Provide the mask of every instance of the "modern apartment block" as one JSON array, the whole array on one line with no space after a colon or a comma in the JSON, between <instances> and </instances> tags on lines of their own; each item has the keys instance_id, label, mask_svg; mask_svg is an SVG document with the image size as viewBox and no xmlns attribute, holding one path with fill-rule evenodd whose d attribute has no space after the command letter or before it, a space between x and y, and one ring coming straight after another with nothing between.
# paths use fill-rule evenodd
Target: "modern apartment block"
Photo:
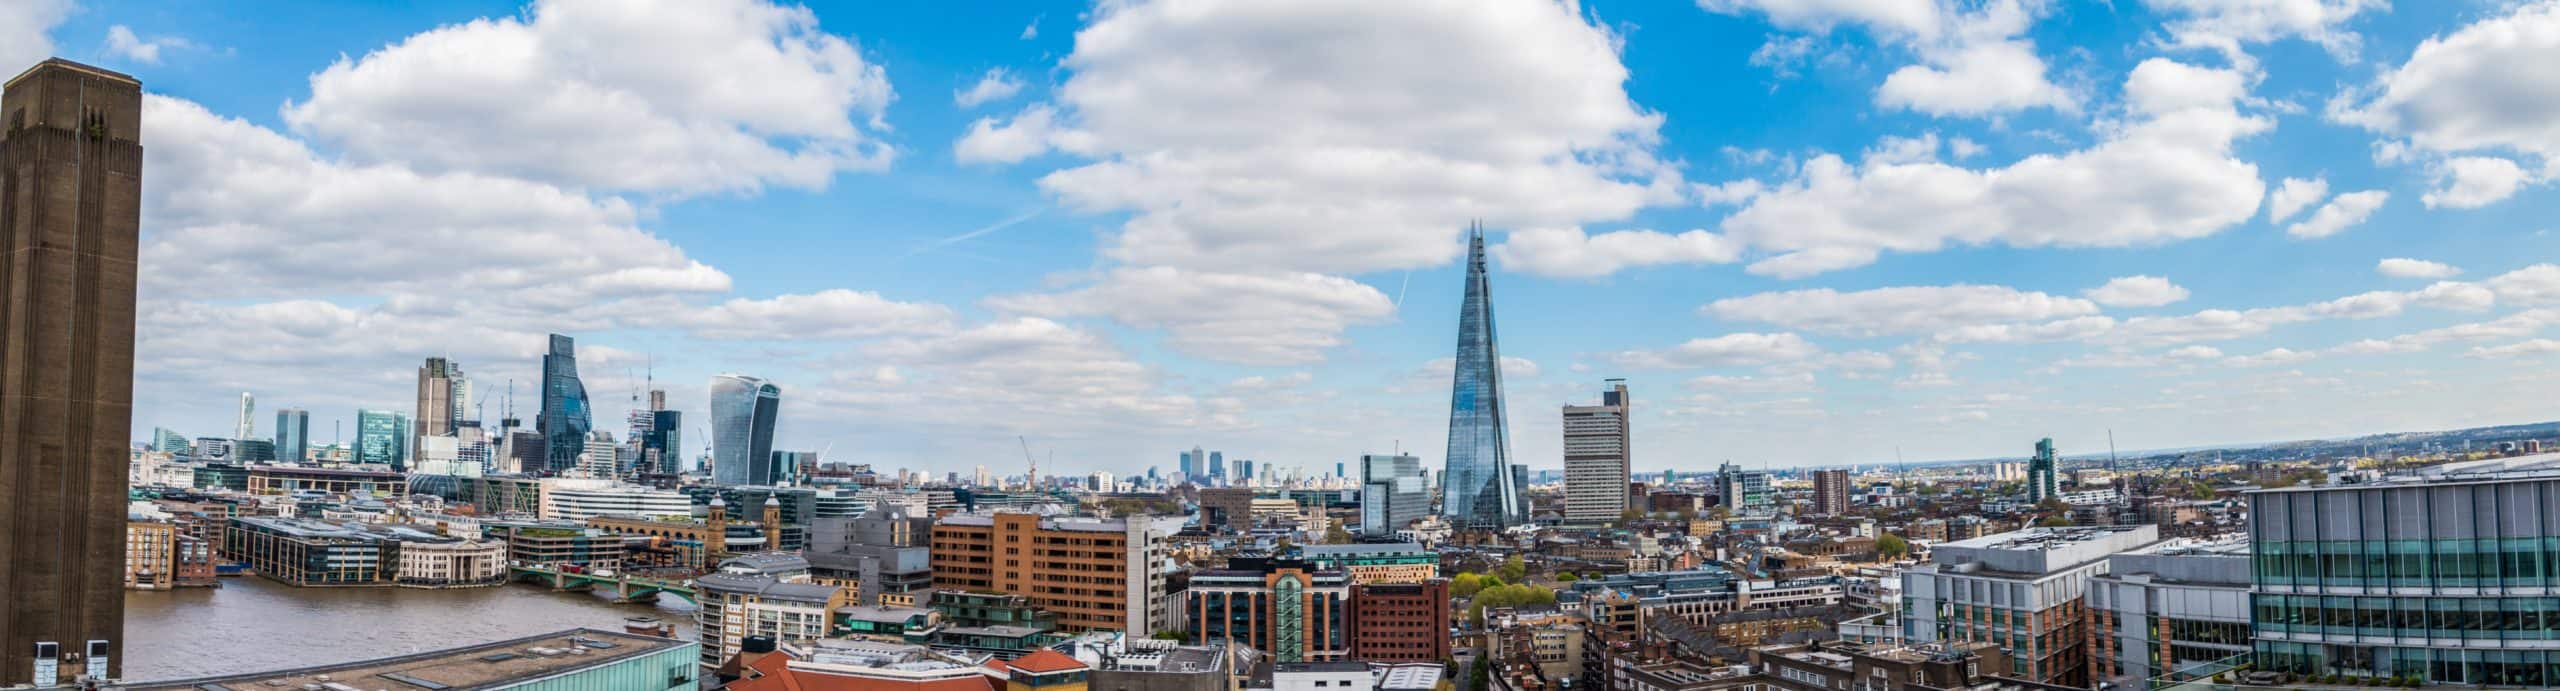
<instances>
[{"instance_id":1,"label":"modern apartment block","mask_svg":"<svg viewBox=\"0 0 2560 691\"><path fill-rule=\"evenodd\" d=\"M139 590L168 590L174 588L178 549L176 526L168 522L135 519L127 522L124 568L126 589Z\"/></svg>"},{"instance_id":2,"label":"modern apartment block","mask_svg":"<svg viewBox=\"0 0 2560 691\"><path fill-rule=\"evenodd\" d=\"M2091 630L2087 596L2092 579L2110 572L2110 555L2158 542L2156 525L2116 527L2035 528L1940 544L1931 549L1932 562L1904 572L1905 638L1915 642L1952 641L1994 643L2010 654L2012 674L2022 680L2087 688L2094 682L2090 667Z\"/></svg>"},{"instance_id":3,"label":"modern apartment block","mask_svg":"<svg viewBox=\"0 0 2560 691\"><path fill-rule=\"evenodd\" d=\"M35 65L0 86L0 412L0 510L0 668L0 685L70 683L81 677L121 677L124 622L122 554L125 548L142 165L141 86L133 77L55 58Z\"/></svg>"},{"instance_id":4,"label":"modern apartment block","mask_svg":"<svg viewBox=\"0 0 2560 691\"><path fill-rule=\"evenodd\" d=\"M1627 509L1631 464L1630 400L1624 379L1611 379L1599 405L1585 406L1567 405L1562 408L1562 450L1566 484L1564 517L1567 523L1593 525L1618 521Z\"/></svg>"},{"instance_id":5,"label":"modern apartment block","mask_svg":"<svg viewBox=\"0 0 2560 691\"><path fill-rule=\"evenodd\" d=\"M2108 557L2109 573L2092 578L2088 606L2093 620L2092 679L2135 689L2145 680L2175 670L2245 655L2250 651L2251 627L2248 604L2251 573L2248 542L2236 539L2214 540L2174 539Z\"/></svg>"},{"instance_id":6,"label":"modern apartment block","mask_svg":"<svg viewBox=\"0 0 2560 691\"><path fill-rule=\"evenodd\" d=\"M2560 591L2560 454L2539 454L2441 465L2368 483L2280 488L2249 492L2255 662L2262 668L2308 674L2420 678L2429 685L2539 686L2560 684Z\"/></svg>"},{"instance_id":7,"label":"modern apartment block","mask_svg":"<svg viewBox=\"0 0 2560 691\"><path fill-rule=\"evenodd\" d=\"M930 548L935 588L1025 595L1057 615L1059 629L1071 633L1095 630L1154 631L1170 627L1155 614L1164 609L1168 575L1174 568L1164 540L1182 528L1181 517L1130 516L1117 518L1049 517L1024 512L943 516L932 528Z\"/></svg>"}]
</instances>

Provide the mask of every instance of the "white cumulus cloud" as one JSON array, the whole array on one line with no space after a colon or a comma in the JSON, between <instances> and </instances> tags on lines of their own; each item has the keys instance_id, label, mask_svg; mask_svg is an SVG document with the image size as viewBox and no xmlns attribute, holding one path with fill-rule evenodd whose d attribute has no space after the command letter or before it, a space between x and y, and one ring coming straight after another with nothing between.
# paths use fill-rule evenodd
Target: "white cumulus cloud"
<instances>
[{"instance_id":1,"label":"white cumulus cloud","mask_svg":"<svg viewBox=\"0 0 2560 691\"><path fill-rule=\"evenodd\" d=\"M2339 194L2303 220L2287 227L2286 234L2300 238L2317 238L2329 236L2364 221L2387 201L2389 192L2381 190L2369 190L2358 192Z\"/></svg>"},{"instance_id":2,"label":"white cumulus cloud","mask_svg":"<svg viewBox=\"0 0 2560 691\"><path fill-rule=\"evenodd\" d=\"M2162 277L2143 275L2114 278L2101 286L2084 291L2083 295L2102 305L2121 307L2152 307L2170 304L2186 299L2190 294L2188 290Z\"/></svg>"},{"instance_id":3,"label":"white cumulus cloud","mask_svg":"<svg viewBox=\"0 0 2560 691\"><path fill-rule=\"evenodd\" d=\"M2449 278L2460 273L2461 269L2444 263L2407 258L2386 258L2378 262L2376 268L2377 272L2387 277L2436 279Z\"/></svg>"}]
</instances>

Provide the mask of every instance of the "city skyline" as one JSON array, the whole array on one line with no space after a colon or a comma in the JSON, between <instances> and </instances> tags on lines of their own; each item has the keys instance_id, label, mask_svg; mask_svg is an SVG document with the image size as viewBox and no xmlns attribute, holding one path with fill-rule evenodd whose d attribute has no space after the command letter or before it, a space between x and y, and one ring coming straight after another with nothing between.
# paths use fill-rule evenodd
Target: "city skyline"
<instances>
[{"instance_id":1,"label":"city skyline","mask_svg":"<svg viewBox=\"0 0 2560 691\"><path fill-rule=\"evenodd\" d=\"M1074 17L1030 5L993 5L960 19L855 3L708 3L664 17L703 45L812 47L732 67L797 87L747 113L700 106L688 89L561 67L626 57L576 52L610 27L582 21L579 3L470 2L423 8L328 8L335 29L288 42L256 39L291 27L208 20L204 6L92 1L11 4L0 56L24 65L55 52L143 77L151 147L143 238L144 272L135 425L201 436L234 426L239 391L350 424L354 409L406 410L421 357L468 362L486 421L512 379L520 418L533 419L546 333L578 337L595 414L613 421L653 361L688 420L708 420L698 382L719 371L758 371L796 392L778 448L835 448L834 459L944 472L1015 465L1017 435L1056 452L1059 475L1169 465L1164 451L1206 442L1264 463L1319 468L1370 453L1437 445L1465 218L1485 218L1505 294L1510 403L1531 411L1583 399L1590 379L1624 377L1649 392L1640 473L1734 461L1755 468L2016 456L2016 439L2052 436L2062 448L2167 448L2549 420L2538 400L2493 392L2549 387L2557 269L2540 141L2525 127L2453 133L2437 114L2481 111L2491 124L2546 120L2465 97L2443 55L2534 62L2487 31L2560 22L2550 5L2356 7L2287 24L2140 4L2109 13L2056 5L1866 17L1756 2L1488 5L1489 22L1425 2L1386 8L1311 3L1267 18L1225 8L1175 22L1144 2ZM1247 98L1237 113L1153 69L1169 46L1290 25L1268 47L1294 52L1363 21L1431 38L1416 54L1354 55L1247 86L1397 93L1418 74L1503 73L1532 90L1469 82L1348 113ZM630 96L569 120L633 124L605 138L516 119L538 85ZM1277 149L1405 156L1418 189L1322 175ZM434 48L523 46L529 83L469 83ZM1513 418L1516 460L1558 468L1555 419ZM1497 131L1427 130L1435 113L1508 113ZM1153 90L1170 122L1099 97L1117 86ZM1961 79L1955 55L1996 55L2014 80ZM640 130L720 134L654 149L620 146ZM447 122L385 104L437 99L470 116ZM1253 171L1248 192L1183 183L1232 170ZM2101 185L2044 185L2091 169L2127 177ZM1179 124L1261 123L1250 135ZM1270 61L1241 51L1196 60Z\"/></svg>"}]
</instances>

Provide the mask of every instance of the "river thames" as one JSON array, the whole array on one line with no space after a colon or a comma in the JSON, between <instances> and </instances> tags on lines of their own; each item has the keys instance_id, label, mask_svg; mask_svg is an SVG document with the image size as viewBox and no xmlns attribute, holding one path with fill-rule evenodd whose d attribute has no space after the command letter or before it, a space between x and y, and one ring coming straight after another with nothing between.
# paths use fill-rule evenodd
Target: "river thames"
<instances>
[{"instance_id":1,"label":"river thames","mask_svg":"<svg viewBox=\"0 0 2560 691\"><path fill-rule=\"evenodd\" d=\"M653 615L676 627L677 638L692 638L691 605L679 597L662 595L659 605L621 605L592 593L560 592L525 584L452 590L393 588L295 588L252 576L222 579L223 588L127 593L125 678L146 681L261 671L367 659L475 644L577 627L622 631L625 616Z\"/></svg>"}]
</instances>

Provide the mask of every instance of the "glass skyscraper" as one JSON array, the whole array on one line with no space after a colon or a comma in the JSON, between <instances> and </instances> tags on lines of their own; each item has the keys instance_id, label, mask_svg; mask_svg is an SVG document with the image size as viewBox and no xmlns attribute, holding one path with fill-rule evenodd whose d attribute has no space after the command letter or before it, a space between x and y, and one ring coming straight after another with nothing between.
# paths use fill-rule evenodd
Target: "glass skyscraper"
<instances>
[{"instance_id":1,"label":"glass skyscraper","mask_svg":"<svg viewBox=\"0 0 2560 691\"><path fill-rule=\"evenodd\" d=\"M652 420L650 428L642 437L643 460L654 460L657 465L649 471L665 475L677 475L683 472L683 454L680 429L682 424L680 412L673 410L658 410L650 412Z\"/></svg>"},{"instance_id":2,"label":"glass skyscraper","mask_svg":"<svg viewBox=\"0 0 2560 691\"><path fill-rule=\"evenodd\" d=\"M586 392L577 373L573 338L553 333L549 338L549 348L543 360L543 379L542 402L535 424L545 440L545 469L556 472L576 467L580 456L585 450L587 436L592 428L591 412Z\"/></svg>"},{"instance_id":3,"label":"glass skyscraper","mask_svg":"<svg viewBox=\"0 0 2560 691\"><path fill-rule=\"evenodd\" d=\"M1428 495L1420 458L1407 454L1391 455L1365 455L1361 457L1362 478L1361 493L1361 533L1371 536L1388 536L1422 518L1428 511Z\"/></svg>"},{"instance_id":4,"label":"glass skyscraper","mask_svg":"<svg viewBox=\"0 0 2560 691\"><path fill-rule=\"evenodd\" d=\"M393 411L373 410L360 410L358 417L358 435L355 448L355 461L359 463L387 464L399 471L405 471L409 461L410 420L406 414Z\"/></svg>"},{"instance_id":5,"label":"glass skyscraper","mask_svg":"<svg viewBox=\"0 0 2560 691\"><path fill-rule=\"evenodd\" d=\"M765 379L738 374L723 374L714 377L710 385L710 407L713 459L712 473L715 483L722 486L769 485L775 481L772 460L772 441L779 402L779 388Z\"/></svg>"},{"instance_id":6,"label":"glass skyscraper","mask_svg":"<svg viewBox=\"0 0 2560 691\"><path fill-rule=\"evenodd\" d=\"M1443 513L1456 525L1481 528L1503 528L1527 523L1526 503L1518 485L1522 473L1510 463L1505 411L1503 405L1498 347L1481 228L1470 231L1464 298L1460 317L1453 380L1446 463L1443 482Z\"/></svg>"},{"instance_id":7,"label":"glass skyscraper","mask_svg":"<svg viewBox=\"0 0 2560 691\"><path fill-rule=\"evenodd\" d=\"M282 409L277 411L275 431L275 450L278 460L288 463L299 463L308 459L308 412L301 409Z\"/></svg>"}]
</instances>

